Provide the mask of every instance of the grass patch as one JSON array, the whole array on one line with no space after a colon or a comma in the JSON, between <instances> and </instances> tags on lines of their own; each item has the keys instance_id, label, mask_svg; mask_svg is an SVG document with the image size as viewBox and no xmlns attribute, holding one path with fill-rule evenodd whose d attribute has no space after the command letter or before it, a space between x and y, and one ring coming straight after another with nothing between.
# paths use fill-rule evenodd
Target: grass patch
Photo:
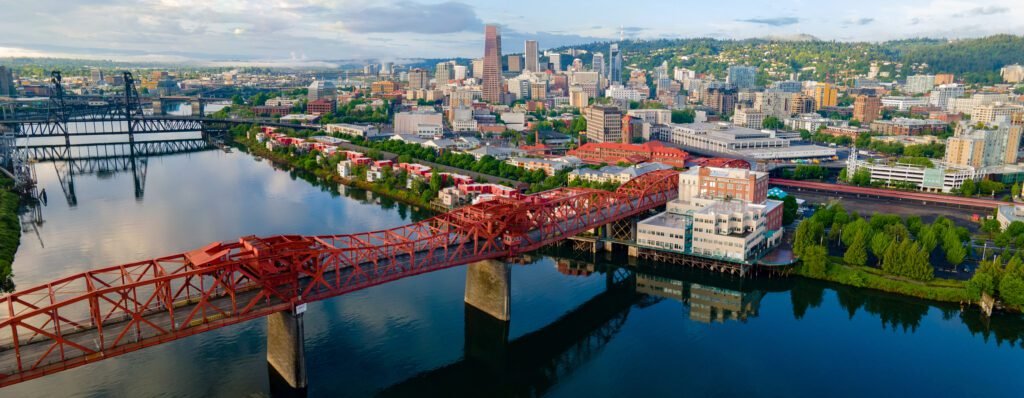
<instances>
[{"instance_id":1,"label":"grass patch","mask_svg":"<svg viewBox=\"0 0 1024 398\"><path fill-rule=\"evenodd\" d=\"M4 177L0 181L0 291L10 291L13 287L11 280L13 273L12 266L15 254L20 244L21 230L20 223L17 212L20 202L20 196L10 191L13 181L8 178Z\"/></svg>"},{"instance_id":2,"label":"grass patch","mask_svg":"<svg viewBox=\"0 0 1024 398\"><path fill-rule=\"evenodd\" d=\"M795 273L807 278L824 280L851 286L872 289L930 300L955 303L970 302L965 282L945 279L938 279L928 282L923 282L889 275L879 269L871 267L847 265L838 257L830 257L827 272L823 277L818 278L810 276L801 264L794 268Z\"/></svg>"}]
</instances>

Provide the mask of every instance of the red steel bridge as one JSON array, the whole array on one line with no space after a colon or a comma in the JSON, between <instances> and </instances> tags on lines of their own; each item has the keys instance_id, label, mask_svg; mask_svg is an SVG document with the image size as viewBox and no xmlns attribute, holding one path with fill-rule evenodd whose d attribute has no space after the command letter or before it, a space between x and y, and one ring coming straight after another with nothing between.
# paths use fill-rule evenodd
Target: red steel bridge
<instances>
[{"instance_id":1,"label":"red steel bridge","mask_svg":"<svg viewBox=\"0 0 1024 398\"><path fill-rule=\"evenodd\" d=\"M216 242L196 250L133 263L111 266L60 278L0 298L0 386L5 386L226 326L294 309L298 306L415 275L486 260L507 258L528 252L612 222L623 220L662 206L677 196L677 173L670 170L646 174L626 183L614 192L579 188L561 188L531 195L520 200L500 199L464 207L420 222L386 230L347 235L243 237L236 242Z\"/></svg>"}]
</instances>

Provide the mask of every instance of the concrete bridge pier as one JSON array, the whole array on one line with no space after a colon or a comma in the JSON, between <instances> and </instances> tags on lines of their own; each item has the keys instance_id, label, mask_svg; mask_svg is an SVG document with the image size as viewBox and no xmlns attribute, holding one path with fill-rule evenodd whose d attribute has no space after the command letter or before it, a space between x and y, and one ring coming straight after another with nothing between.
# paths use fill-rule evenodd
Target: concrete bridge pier
<instances>
[{"instance_id":1,"label":"concrete bridge pier","mask_svg":"<svg viewBox=\"0 0 1024 398\"><path fill-rule=\"evenodd\" d=\"M269 315L267 319L267 361L270 368L286 384L292 389L303 390L307 387L307 375L305 362L303 314L306 305L302 304L291 310L283 311Z\"/></svg>"},{"instance_id":2,"label":"concrete bridge pier","mask_svg":"<svg viewBox=\"0 0 1024 398\"><path fill-rule=\"evenodd\" d=\"M205 117L205 107L201 99L196 98L191 101L191 116Z\"/></svg>"},{"instance_id":3,"label":"concrete bridge pier","mask_svg":"<svg viewBox=\"0 0 1024 398\"><path fill-rule=\"evenodd\" d=\"M158 98L153 98L152 101L153 115L157 115L158 116L162 115L166 115L165 109L164 109L162 105L162 101Z\"/></svg>"},{"instance_id":4,"label":"concrete bridge pier","mask_svg":"<svg viewBox=\"0 0 1024 398\"><path fill-rule=\"evenodd\" d=\"M501 321L509 321L511 313L511 295L510 291L511 275L511 267L503 261L489 260L473 263L468 265L467 272L465 294L465 303Z\"/></svg>"}]
</instances>

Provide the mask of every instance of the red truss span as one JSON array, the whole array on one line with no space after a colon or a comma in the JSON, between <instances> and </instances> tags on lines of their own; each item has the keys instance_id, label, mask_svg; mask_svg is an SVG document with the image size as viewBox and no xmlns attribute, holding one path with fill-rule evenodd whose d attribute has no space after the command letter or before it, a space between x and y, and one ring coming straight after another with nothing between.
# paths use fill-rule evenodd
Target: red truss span
<instances>
[{"instance_id":1,"label":"red truss span","mask_svg":"<svg viewBox=\"0 0 1024 398\"><path fill-rule=\"evenodd\" d=\"M612 192L588 189L562 188L531 195L519 200L499 199L455 210L421 222L387 230L348 235L245 237L230 243L217 242L189 252L75 274L4 296L0 306L0 387L288 309L296 305L329 298L406 277L488 259L503 258L534 250L593 228L651 210L677 197L677 172L661 171L640 176Z\"/></svg>"}]
</instances>

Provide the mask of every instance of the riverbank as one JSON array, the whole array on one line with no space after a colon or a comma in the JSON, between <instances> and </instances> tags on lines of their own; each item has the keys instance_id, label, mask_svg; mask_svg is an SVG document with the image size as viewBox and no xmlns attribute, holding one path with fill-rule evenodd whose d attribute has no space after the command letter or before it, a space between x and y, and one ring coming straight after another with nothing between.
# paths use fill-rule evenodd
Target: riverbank
<instances>
[{"instance_id":1,"label":"riverbank","mask_svg":"<svg viewBox=\"0 0 1024 398\"><path fill-rule=\"evenodd\" d=\"M231 143L237 148L255 156L267 159L277 165L294 169L312 174L322 180L366 190L406 204L433 211L439 211L430 202L419 195L409 190L396 189L378 184L351 178L343 178L338 175L336 169L336 163L329 162L319 163L315 161L315 156L311 161L307 157L294 155L290 153L277 152L267 149L265 145L243 135L235 134Z\"/></svg>"},{"instance_id":2,"label":"riverbank","mask_svg":"<svg viewBox=\"0 0 1024 398\"><path fill-rule=\"evenodd\" d=\"M804 278L822 280L849 286L877 290L912 297L940 302L957 303L968 303L972 301L965 282L961 281L944 279L937 279L927 282L913 280L885 274L881 269L865 266L848 265L840 257L830 257L826 272L822 275L816 275L808 270L802 263L794 267L794 273Z\"/></svg>"},{"instance_id":3,"label":"riverbank","mask_svg":"<svg viewBox=\"0 0 1024 398\"><path fill-rule=\"evenodd\" d=\"M0 291L10 291L13 287L11 281L13 275L12 266L15 254L20 244L21 228L17 213L20 201L19 196L10 190L13 181L3 176L0 180Z\"/></svg>"}]
</instances>

